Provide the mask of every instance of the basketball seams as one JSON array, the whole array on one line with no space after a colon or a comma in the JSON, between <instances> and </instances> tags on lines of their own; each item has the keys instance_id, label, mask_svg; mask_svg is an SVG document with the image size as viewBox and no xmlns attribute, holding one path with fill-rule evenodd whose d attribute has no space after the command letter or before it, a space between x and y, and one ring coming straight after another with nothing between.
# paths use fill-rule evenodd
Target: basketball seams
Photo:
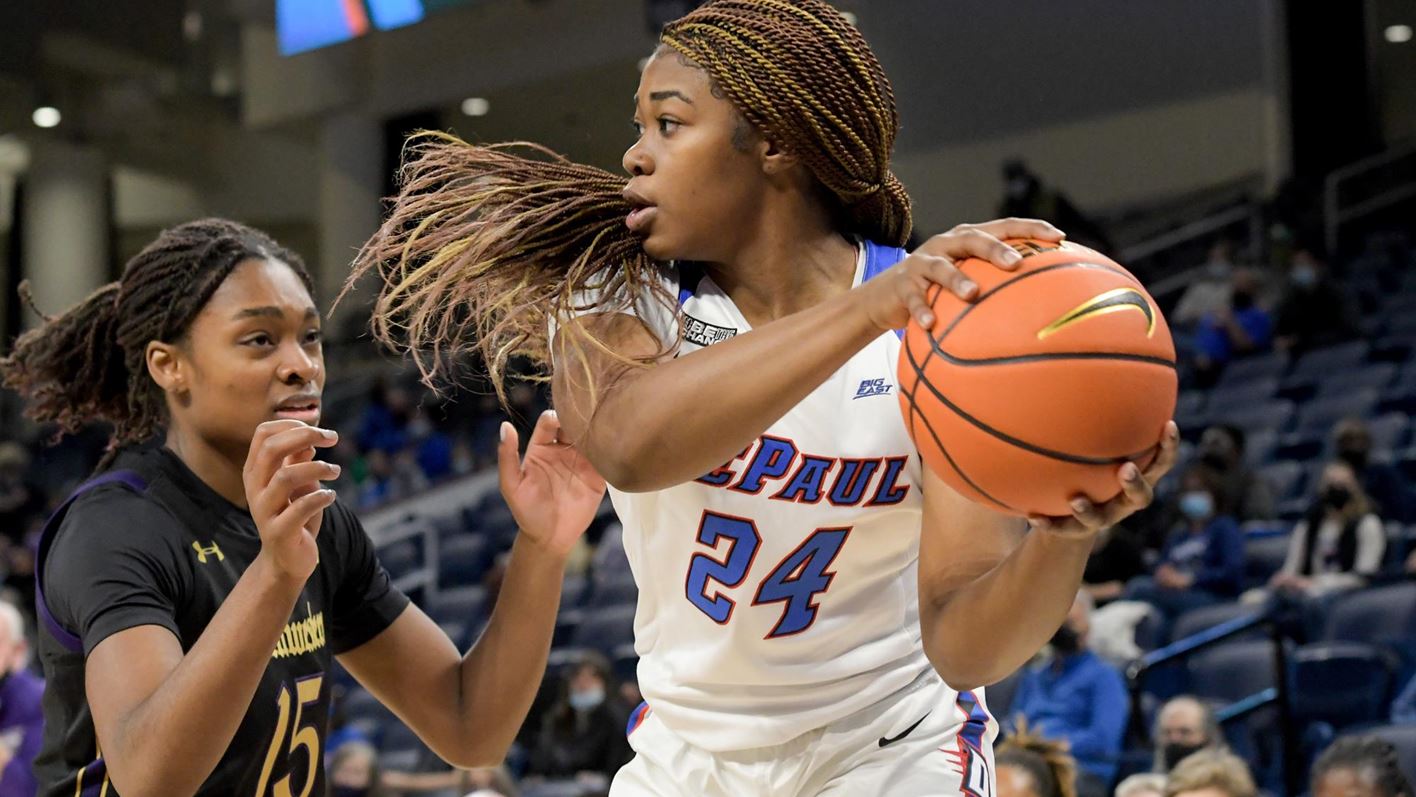
<instances>
[{"instance_id":1,"label":"basketball seams","mask_svg":"<svg viewBox=\"0 0 1416 797\"><path fill-rule=\"evenodd\" d=\"M918 437L915 424L915 415L920 418L938 450L945 458L952 469L977 493L1000 508L1015 514L1019 511L993 496L976 484L951 456L927 417L917 409L915 395L919 386L924 381L922 368L916 362L908 334L904 342L904 351L907 361L916 374L912 389L906 391L903 384L900 385L901 394L908 398L910 435L918 448Z\"/></svg>"}]
</instances>

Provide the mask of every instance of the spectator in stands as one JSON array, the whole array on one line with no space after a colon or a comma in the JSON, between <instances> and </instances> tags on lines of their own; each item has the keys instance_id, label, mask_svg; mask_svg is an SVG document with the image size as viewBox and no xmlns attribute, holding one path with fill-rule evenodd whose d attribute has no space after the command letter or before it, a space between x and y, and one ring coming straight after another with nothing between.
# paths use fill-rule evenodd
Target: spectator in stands
<instances>
[{"instance_id":1,"label":"spectator in stands","mask_svg":"<svg viewBox=\"0 0 1416 797\"><path fill-rule=\"evenodd\" d=\"M1416 522L1416 492L1397 468L1388 463L1374 460L1372 453L1373 441L1367 424L1357 417L1341 420L1334 428L1334 449L1338 458L1348 463L1357 474L1364 490L1375 506L1375 511L1385 519L1406 523Z\"/></svg>"},{"instance_id":2,"label":"spectator in stands","mask_svg":"<svg viewBox=\"0 0 1416 797\"><path fill-rule=\"evenodd\" d=\"M37 521L42 521L45 515L46 503L44 491L33 482L29 468L31 460L30 454L23 445L12 441L0 442L0 536L15 546L22 546L26 535Z\"/></svg>"},{"instance_id":3,"label":"spectator in stands","mask_svg":"<svg viewBox=\"0 0 1416 797\"><path fill-rule=\"evenodd\" d=\"M1240 758L1228 752L1216 750L1207 750L1196 753L1182 761L1171 771L1167 781L1166 797L1256 797L1257 789L1246 763Z\"/></svg>"},{"instance_id":4,"label":"spectator in stands","mask_svg":"<svg viewBox=\"0 0 1416 797\"><path fill-rule=\"evenodd\" d=\"M19 609L8 601L0 602L0 797L34 797L38 784L32 769L33 762L40 749L44 732L44 717L41 703L45 682L29 668L29 647L25 634L25 624Z\"/></svg>"},{"instance_id":5,"label":"spectator in stands","mask_svg":"<svg viewBox=\"0 0 1416 797\"><path fill-rule=\"evenodd\" d=\"M1197 452L1200 464L1214 473L1219 489L1217 496L1220 512L1234 516L1237 521L1266 520L1275 517L1274 502L1269 483L1245 464L1246 436L1242 429L1231 424L1219 423L1206 428L1200 439Z\"/></svg>"},{"instance_id":6,"label":"spectator in stands","mask_svg":"<svg viewBox=\"0 0 1416 797\"><path fill-rule=\"evenodd\" d=\"M1051 640L1052 658L1026 670L1012 704L1012 711L1021 715L1028 725L1048 738L1066 740L1078 767L1077 790L1080 795L1105 795L1115 774L1129 712L1129 698L1122 673L1087 648L1093 602L1087 591L1080 591L1068 615Z\"/></svg>"},{"instance_id":7,"label":"spectator in stands","mask_svg":"<svg viewBox=\"0 0 1416 797\"><path fill-rule=\"evenodd\" d=\"M1344 737L1337 740L1320 756L1313 766L1311 777L1311 792L1314 797L1413 797L1412 784L1402 771L1396 750L1392 744L1374 735Z\"/></svg>"},{"instance_id":8,"label":"spectator in stands","mask_svg":"<svg viewBox=\"0 0 1416 797\"><path fill-rule=\"evenodd\" d=\"M1213 243L1197 278L1187 287L1171 313L1166 316L1173 329L1186 328L1199 322L1205 317L1216 313L1229 305L1231 280L1235 267L1233 263L1233 243L1225 238L1220 238Z\"/></svg>"},{"instance_id":9,"label":"spectator in stands","mask_svg":"<svg viewBox=\"0 0 1416 797\"><path fill-rule=\"evenodd\" d=\"M1068 231L1068 239L1103 252L1108 252L1113 248L1108 236L1096 223L1082 213L1061 190L1045 186L1023 161L1015 159L1004 162L1002 167L1005 195L999 206L999 216L1004 217L1020 217L1046 220Z\"/></svg>"},{"instance_id":10,"label":"spectator in stands","mask_svg":"<svg viewBox=\"0 0 1416 797\"><path fill-rule=\"evenodd\" d=\"M1248 269L1240 269L1233 274L1227 298L1218 308L1202 316L1197 323L1193 340L1193 365L1197 382L1204 386L1215 384L1222 369L1235 357L1268 350L1272 345L1273 321L1268 311L1256 303L1261 284L1256 273Z\"/></svg>"},{"instance_id":11,"label":"spectator in stands","mask_svg":"<svg viewBox=\"0 0 1416 797\"><path fill-rule=\"evenodd\" d=\"M1167 781L1166 776L1152 773L1137 773L1122 780L1115 789L1115 797L1164 797Z\"/></svg>"},{"instance_id":12,"label":"spectator in stands","mask_svg":"<svg viewBox=\"0 0 1416 797\"><path fill-rule=\"evenodd\" d=\"M1270 579L1269 589L1280 594L1316 597L1362 586L1367 578L1380 569L1385 551L1386 537L1381 519L1373 512L1371 504L1351 467L1346 461L1336 460L1326 465L1315 491L1313 505L1292 533L1287 557L1281 569Z\"/></svg>"},{"instance_id":13,"label":"spectator in stands","mask_svg":"<svg viewBox=\"0 0 1416 797\"><path fill-rule=\"evenodd\" d=\"M1065 742L1046 739L1026 727L1025 723L997 746L995 756L997 797L1078 797L1076 782L1076 764L1067 750Z\"/></svg>"},{"instance_id":14,"label":"spectator in stands","mask_svg":"<svg viewBox=\"0 0 1416 797\"><path fill-rule=\"evenodd\" d=\"M1233 516L1223 513L1216 496L1221 494L1222 488L1214 474L1202 465L1194 465L1184 474L1179 504L1182 520L1171 533L1161 553L1160 563L1152 577L1138 577L1127 586L1126 595L1129 600L1143 600L1157 607L1168 622L1186 611L1236 597L1239 593L1244 570L1242 537Z\"/></svg>"},{"instance_id":15,"label":"spectator in stands","mask_svg":"<svg viewBox=\"0 0 1416 797\"><path fill-rule=\"evenodd\" d=\"M1353 338L1359 334L1355 304L1345 287L1331 276L1317 245L1309 244L1299 247L1294 253L1290 267L1288 285L1277 309L1274 333L1276 347L1285 350L1299 352Z\"/></svg>"},{"instance_id":16,"label":"spectator in stands","mask_svg":"<svg viewBox=\"0 0 1416 797\"><path fill-rule=\"evenodd\" d=\"M618 689L614 686L609 663L599 654L587 653L567 674L561 699L551 710L545 719L537 745L531 756L527 774L556 778L574 777L589 782L604 783L633 756L624 733L630 711L617 700Z\"/></svg>"},{"instance_id":17,"label":"spectator in stands","mask_svg":"<svg viewBox=\"0 0 1416 797\"><path fill-rule=\"evenodd\" d=\"M1202 750L1222 751L1227 749L1215 715L1209 706L1192 696L1182 695L1169 700L1161 708L1156 723L1153 771L1157 773L1170 773L1181 761Z\"/></svg>"},{"instance_id":18,"label":"spectator in stands","mask_svg":"<svg viewBox=\"0 0 1416 797\"><path fill-rule=\"evenodd\" d=\"M1083 587L1090 595L1096 605L1103 605L1120 597L1129 581L1144 574L1146 570L1144 558L1145 548L1142 540L1125 526L1117 525L1103 530L1097 534L1083 577Z\"/></svg>"},{"instance_id":19,"label":"spectator in stands","mask_svg":"<svg viewBox=\"0 0 1416 797\"><path fill-rule=\"evenodd\" d=\"M352 741L343 744L333 752L329 768L329 797L385 797L389 793L383 786L377 760L377 751L371 744L361 741Z\"/></svg>"}]
</instances>

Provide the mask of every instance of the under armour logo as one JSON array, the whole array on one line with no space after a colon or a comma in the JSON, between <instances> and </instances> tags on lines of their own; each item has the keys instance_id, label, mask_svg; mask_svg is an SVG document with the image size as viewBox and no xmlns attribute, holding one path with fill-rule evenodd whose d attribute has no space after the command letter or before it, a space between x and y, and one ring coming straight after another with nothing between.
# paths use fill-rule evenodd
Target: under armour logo
<instances>
[{"instance_id":1,"label":"under armour logo","mask_svg":"<svg viewBox=\"0 0 1416 797\"><path fill-rule=\"evenodd\" d=\"M192 546L196 552L199 562L203 564L208 563L208 556L214 555L218 561L224 561L224 555L218 546L214 543L208 547L204 547L198 542L193 541Z\"/></svg>"}]
</instances>

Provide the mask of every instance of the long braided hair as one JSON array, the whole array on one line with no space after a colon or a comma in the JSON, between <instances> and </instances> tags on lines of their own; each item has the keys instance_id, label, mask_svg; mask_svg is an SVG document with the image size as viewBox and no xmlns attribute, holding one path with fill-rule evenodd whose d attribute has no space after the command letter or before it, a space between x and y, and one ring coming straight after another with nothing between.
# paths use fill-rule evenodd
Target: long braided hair
<instances>
[{"instance_id":1,"label":"long braided hair","mask_svg":"<svg viewBox=\"0 0 1416 797\"><path fill-rule=\"evenodd\" d=\"M426 383L435 388L456 356L475 352L485 363L502 400L509 361L524 356L544 375L550 368L550 327L581 313L625 311L649 295L676 312L675 297L667 296L657 278L659 268L622 221L633 207L620 196L628 178L572 162L533 143L474 146L448 134L426 132L413 138L406 149L399 190L388 218L357 256L345 293L366 273L377 272L379 292L371 327L377 340L413 357ZM664 28L659 46L705 71L716 94L728 98L748 124L798 156L824 190L841 230L883 243L904 245L911 228L910 200L888 167L899 122L893 91L878 61L857 29L824 0L713 0ZM575 350L611 351L582 325L570 325L566 342Z\"/></svg>"},{"instance_id":2,"label":"long braided hair","mask_svg":"<svg viewBox=\"0 0 1416 797\"><path fill-rule=\"evenodd\" d=\"M165 231L126 264L120 280L101 287L75 306L19 337L10 355L0 360L0 380L26 398L26 416L38 422L57 424L61 432L75 433L88 422L112 424L106 463L120 446L149 440L165 426L168 409L161 389L148 375L145 352L150 341L177 343L220 285L238 264L252 258L278 260L289 265L313 293L313 284L300 258L261 232L232 221L212 218L186 223ZM22 295L34 306L27 285L21 286Z\"/></svg>"}]
</instances>

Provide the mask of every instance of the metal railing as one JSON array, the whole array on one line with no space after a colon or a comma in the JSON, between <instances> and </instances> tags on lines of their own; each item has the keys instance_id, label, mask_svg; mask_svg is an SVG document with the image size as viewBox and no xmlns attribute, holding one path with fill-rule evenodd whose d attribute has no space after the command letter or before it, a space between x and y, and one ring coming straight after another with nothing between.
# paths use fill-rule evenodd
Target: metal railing
<instances>
[{"instance_id":1,"label":"metal railing","mask_svg":"<svg viewBox=\"0 0 1416 797\"><path fill-rule=\"evenodd\" d=\"M1298 736L1293 726L1288 671L1287 652L1275 613L1271 609L1224 622L1146 654L1132 663L1126 672L1131 694L1131 714L1127 737L1140 740L1147 748L1151 745L1150 734L1145 722L1142 701L1143 683L1146 675L1164 665L1181 663L1197 653L1265 625L1273 646L1274 686L1261 690L1222 707L1216 711L1216 719L1222 724L1240 720L1263 708L1275 706L1279 716L1278 723L1282 741L1282 763L1285 788L1289 795L1301 793L1302 770Z\"/></svg>"},{"instance_id":2,"label":"metal railing","mask_svg":"<svg viewBox=\"0 0 1416 797\"><path fill-rule=\"evenodd\" d=\"M1409 142L1384 152L1352 163L1328 174L1324 182L1324 213L1325 241L1329 254L1337 251L1343 225L1416 197L1416 142ZM1375 182L1361 199L1343 196L1344 187L1365 178L1373 178Z\"/></svg>"}]
</instances>

